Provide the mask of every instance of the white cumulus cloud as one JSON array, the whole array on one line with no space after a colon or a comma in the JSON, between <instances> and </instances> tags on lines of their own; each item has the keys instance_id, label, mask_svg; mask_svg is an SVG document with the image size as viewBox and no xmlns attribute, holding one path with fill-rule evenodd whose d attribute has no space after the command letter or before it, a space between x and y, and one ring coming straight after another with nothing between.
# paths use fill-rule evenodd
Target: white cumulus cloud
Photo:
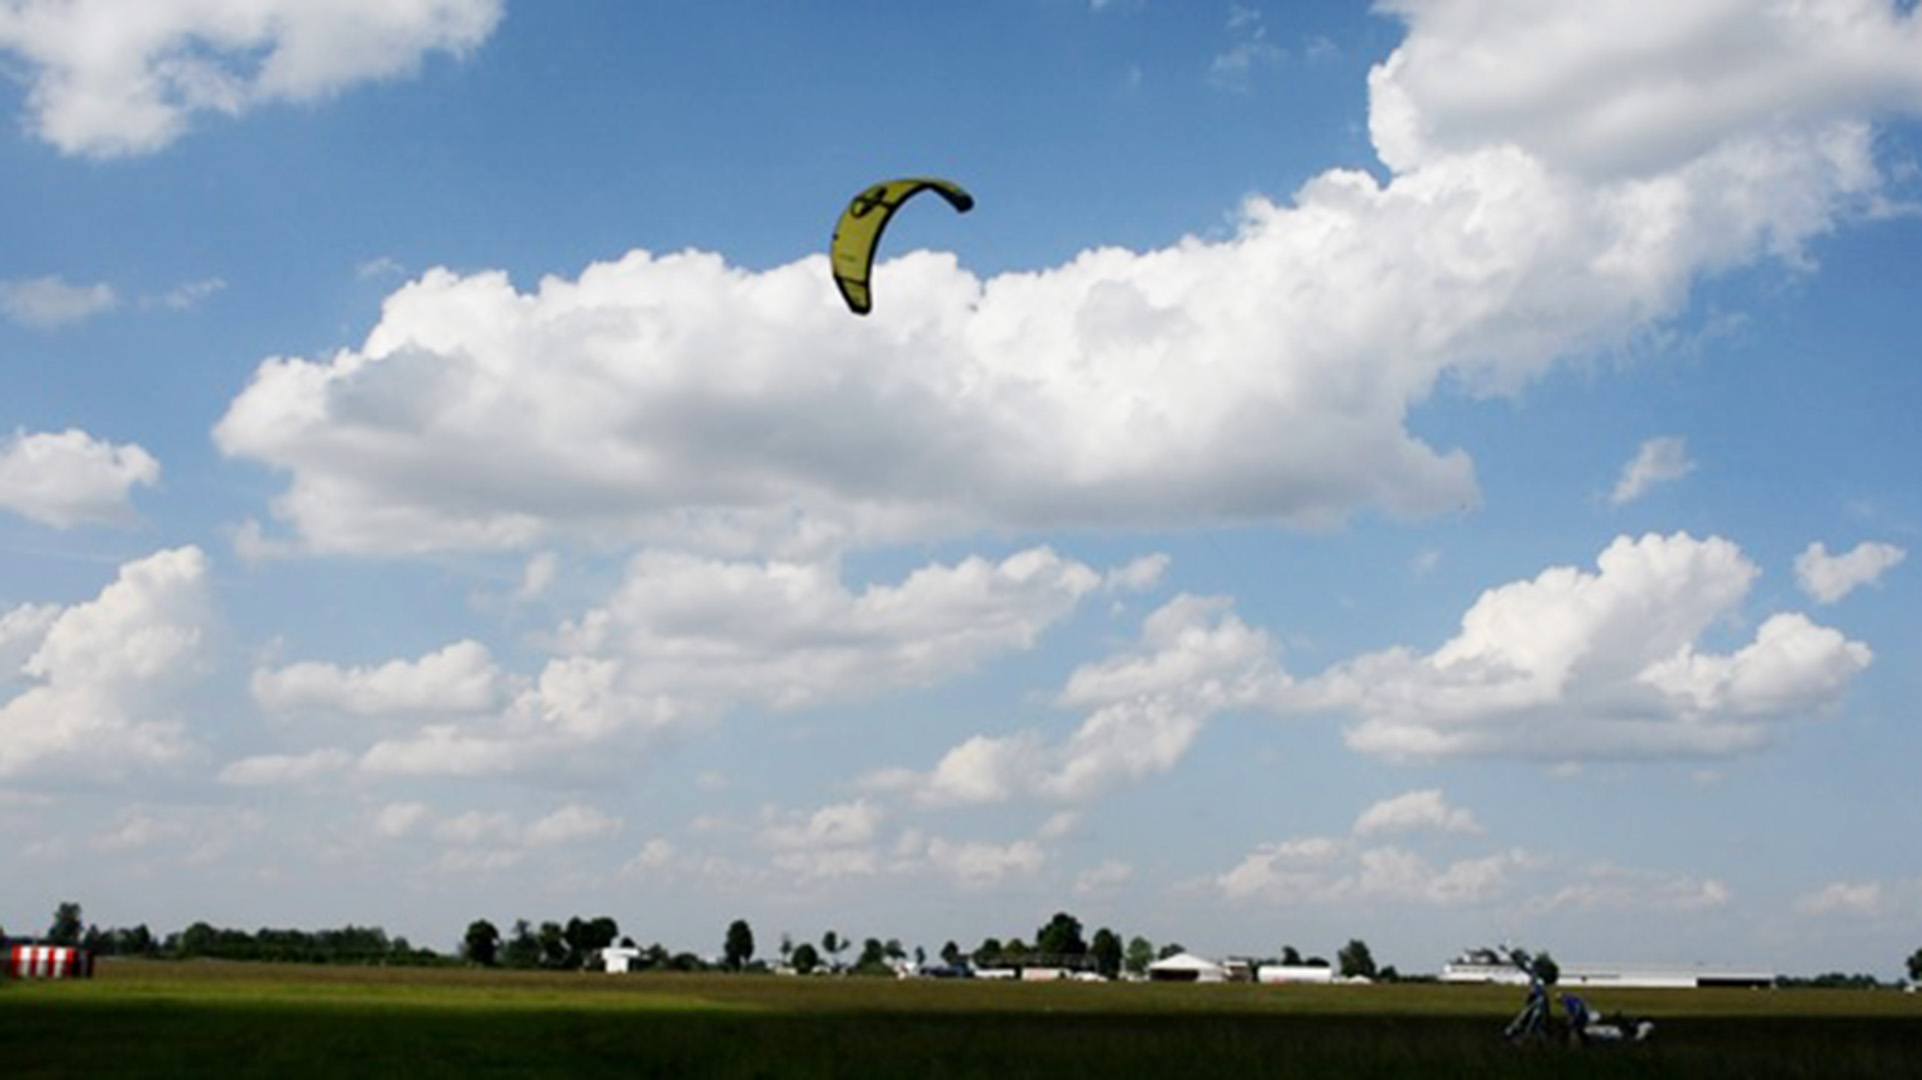
<instances>
[{"instance_id":1,"label":"white cumulus cloud","mask_svg":"<svg viewBox=\"0 0 1922 1080\"><path fill-rule=\"evenodd\" d=\"M1483 902L1509 891L1517 871L1529 865L1529 855L1516 849L1440 863L1398 846L1371 847L1347 842L1302 843L1292 842L1260 846L1235 866L1214 878L1216 888L1229 900L1274 903L1333 905L1368 900L1450 906Z\"/></svg>"},{"instance_id":2,"label":"white cumulus cloud","mask_svg":"<svg viewBox=\"0 0 1922 1080\"><path fill-rule=\"evenodd\" d=\"M327 663L303 662L276 669L258 669L251 678L252 695L263 707L273 711L320 710L370 717L400 714L470 714L491 711L504 701L508 680L484 645L465 639L416 660L394 660L377 666L352 668Z\"/></svg>"},{"instance_id":3,"label":"white cumulus cloud","mask_svg":"<svg viewBox=\"0 0 1922 1080\"><path fill-rule=\"evenodd\" d=\"M1438 789L1427 789L1412 792L1376 803L1363 812L1355 823L1354 831L1357 836L1414 831L1437 831L1447 833L1480 833L1482 828L1470 811L1449 804L1443 792Z\"/></svg>"},{"instance_id":4,"label":"white cumulus cloud","mask_svg":"<svg viewBox=\"0 0 1922 1080\"><path fill-rule=\"evenodd\" d=\"M964 888L983 889L997 886L1010 877L1027 877L1037 873L1045 864L1045 854L1038 844L1027 839L1004 844L973 841L957 842L935 837L927 841L921 856L937 871L951 877Z\"/></svg>"},{"instance_id":5,"label":"white cumulus cloud","mask_svg":"<svg viewBox=\"0 0 1922 1080\"><path fill-rule=\"evenodd\" d=\"M207 560L196 547L165 550L121 567L118 576L93 599L59 609L56 615L35 607L27 619L0 619L18 636L38 639L17 672L25 688L0 704L0 778L76 769L91 777L108 777L176 761L191 748L180 698L207 670L206 639L212 627Z\"/></svg>"},{"instance_id":6,"label":"white cumulus cloud","mask_svg":"<svg viewBox=\"0 0 1922 1080\"><path fill-rule=\"evenodd\" d=\"M1357 657L1303 683L1291 706L1345 712L1357 718L1346 738L1355 749L1395 758L1512 756L1558 760L1663 756L1720 756L1752 749L1768 741L1779 724L1828 712L1871 659L1869 648L1798 614L1781 613L1764 620L1751 643L1725 655L1702 648L1709 630L1734 621L1758 571L1732 542L1678 535L1618 539L1602 553L1593 572L1565 566L1485 592L1462 618L1458 634L1429 654L1398 648Z\"/></svg>"},{"instance_id":7,"label":"white cumulus cloud","mask_svg":"<svg viewBox=\"0 0 1922 1080\"><path fill-rule=\"evenodd\" d=\"M48 330L75 323L112 310L119 305L119 298L114 289L107 284L75 285L56 275L37 278L0 282L0 312L15 323L35 329Z\"/></svg>"},{"instance_id":8,"label":"white cumulus cloud","mask_svg":"<svg viewBox=\"0 0 1922 1080\"><path fill-rule=\"evenodd\" d=\"M363 769L384 774L482 776L565 764L604 769L610 744L634 748L713 721L740 707L799 709L935 685L1008 653L1026 650L1102 586L1101 573L1038 547L995 561L979 557L921 567L899 580L850 588L836 562L726 561L664 551L642 552L609 598L546 636L552 655L532 677L503 672L477 643L463 642L425 658L360 669L310 662L255 674L255 697L276 710L315 708L367 715L409 714L446 718L373 744L361 758Z\"/></svg>"},{"instance_id":9,"label":"white cumulus cloud","mask_svg":"<svg viewBox=\"0 0 1922 1080\"><path fill-rule=\"evenodd\" d=\"M579 843L607 837L619 833L623 827L623 821L594 808L580 804L568 804L527 825L521 833L521 841L531 849Z\"/></svg>"},{"instance_id":10,"label":"white cumulus cloud","mask_svg":"<svg viewBox=\"0 0 1922 1080\"><path fill-rule=\"evenodd\" d=\"M219 782L242 787L275 787L303 783L344 770L353 764L353 756L341 750L318 750L296 755L261 755L245 758L226 766L218 775Z\"/></svg>"},{"instance_id":11,"label":"white cumulus cloud","mask_svg":"<svg viewBox=\"0 0 1922 1080\"><path fill-rule=\"evenodd\" d=\"M1906 558L1906 551L1894 545L1875 542L1863 542L1845 554L1830 556L1824 544L1815 541L1796 558L1795 568L1798 584L1805 593L1820 604L1835 603L1857 589L1878 582L1884 573L1901 564Z\"/></svg>"},{"instance_id":12,"label":"white cumulus cloud","mask_svg":"<svg viewBox=\"0 0 1922 1080\"><path fill-rule=\"evenodd\" d=\"M1157 610L1146 619L1138 648L1110 660L1083 666L1071 674L1056 703L1065 708L1090 710L1085 720L1063 740L1052 740L1033 730L998 736L976 735L951 748L928 773L905 769L886 770L866 778L875 790L906 792L922 803L936 805L996 803L1023 797L1082 803L1123 780L1136 780L1171 769L1185 755L1209 717L1226 710L1271 704L1290 681L1278 663L1274 642L1236 617L1224 601L1183 595Z\"/></svg>"},{"instance_id":13,"label":"white cumulus cloud","mask_svg":"<svg viewBox=\"0 0 1922 1080\"><path fill-rule=\"evenodd\" d=\"M1883 913L1888 900L1882 885L1876 882L1835 882L1799 899L1795 908L1804 914L1858 917L1876 916Z\"/></svg>"},{"instance_id":14,"label":"white cumulus cloud","mask_svg":"<svg viewBox=\"0 0 1922 1080\"><path fill-rule=\"evenodd\" d=\"M786 820L769 825L761 833L761 842L779 850L858 847L872 844L886 812L866 799L824 807L800 820Z\"/></svg>"},{"instance_id":15,"label":"white cumulus cloud","mask_svg":"<svg viewBox=\"0 0 1922 1080\"><path fill-rule=\"evenodd\" d=\"M1686 440L1671 436L1650 439L1642 443L1635 458L1625 467L1610 495L1610 502L1619 506L1638 499L1656 485L1677 480L1685 476L1696 467L1687 454Z\"/></svg>"},{"instance_id":16,"label":"white cumulus cloud","mask_svg":"<svg viewBox=\"0 0 1922 1080\"><path fill-rule=\"evenodd\" d=\"M1728 907L1734 894L1719 878L1602 864L1580 868L1565 885L1531 899L1526 906L1534 913L1567 909L1584 912L1603 911L1643 911L1665 913L1712 911Z\"/></svg>"},{"instance_id":17,"label":"white cumulus cloud","mask_svg":"<svg viewBox=\"0 0 1922 1080\"><path fill-rule=\"evenodd\" d=\"M502 16L503 0L192 0L11 0L0 7L0 48L15 55L11 67L29 83L27 126L35 135L68 154L105 158L148 153L161 149L184 133L198 113L236 115L271 101L316 101L360 83L408 73L431 51L466 52L483 42Z\"/></svg>"},{"instance_id":18,"label":"white cumulus cloud","mask_svg":"<svg viewBox=\"0 0 1922 1080\"><path fill-rule=\"evenodd\" d=\"M890 690L933 685L1001 654L1027 649L1102 584L1099 572L1039 547L995 561L977 556L916 569L899 582L849 588L835 562L727 561L649 550L631 561L625 581L605 604L572 621L559 635L564 653L614 660L625 684L710 701L749 701L785 708L876 696Z\"/></svg>"},{"instance_id":19,"label":"white cumulus cloud","mask_svg":"<svg viewBox=\"0 0 1922 1080\"><path fill-rule=\"evenodd\" d=\"M133 487L158 485L161 474L160 462L137 444L110 444L76 428L57 433L17 432L0 444L0 509L10 510L39 523L65 529L84 525L129 525L136 519L129 498Z\"/></svg>"},{"instance_id":20,"label":"white cumulus cloud","mask_svg":"<svg viewBox=\"0 0 1922 1080\"><path fill-rule=\"evenodd\" d=\"M1627 0L1602 6L1529 0L1389 0L1380 7L1405 19L1407 39L1371 76L1371 132L1384 160L1398 171L1495 143L1510 143L1552 167L1591 176L1658 176L1737 145L1764 152L1776 136L1822 135L1847 125L1850 115L1868 109L1922 110L1922 28L1911 6L1868 0L1758 5L1741 0Z\"/></svg>"}]
</instances>

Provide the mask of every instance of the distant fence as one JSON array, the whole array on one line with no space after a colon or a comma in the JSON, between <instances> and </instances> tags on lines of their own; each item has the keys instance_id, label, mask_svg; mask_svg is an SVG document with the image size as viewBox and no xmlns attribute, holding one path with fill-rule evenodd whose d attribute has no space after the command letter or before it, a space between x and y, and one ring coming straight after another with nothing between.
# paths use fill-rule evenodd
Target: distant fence
<instances>
[{"instance_id":1,"label":"distant fence","mask_svg":"<svg viewBox=\"0 0 1922 1080\"><path fill-rule=\"evenodd\" d=\"M59 946L14 946L7 953L6 973L9 977L29 979L89 978L93 973L93 959L89 953L79 948Z\"/></svg>"}]
</instances>

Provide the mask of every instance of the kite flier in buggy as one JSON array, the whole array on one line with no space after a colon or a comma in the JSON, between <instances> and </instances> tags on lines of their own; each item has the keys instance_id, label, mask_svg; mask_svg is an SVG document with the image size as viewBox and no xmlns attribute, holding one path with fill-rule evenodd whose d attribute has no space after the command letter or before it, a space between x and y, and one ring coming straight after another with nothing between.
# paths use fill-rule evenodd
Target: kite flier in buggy
<instances>
[{"instance_id":1,"label":"kite flier in buggy","mask_svg":"<svg viewBox=\"0 0 1922 1080\"><path fill-rule=\"evenodd\" d=\"M1570 1039L1580 1045L1646 1041L1653 1032L1654 1022L1646 1018L1632 1018L1618 1013L1606 1017L1595 1014L1581 998L1571 993L1563 993L1560 997ZM1547 1041L1555 1035L1550 1000L1540 966L1524 951L1510 950L1510 960L1527 975L1530 981L1528 998L1523 1008L1504 1029L1504 1037L1512 1042Z\"/></svg>"}]
</instances>

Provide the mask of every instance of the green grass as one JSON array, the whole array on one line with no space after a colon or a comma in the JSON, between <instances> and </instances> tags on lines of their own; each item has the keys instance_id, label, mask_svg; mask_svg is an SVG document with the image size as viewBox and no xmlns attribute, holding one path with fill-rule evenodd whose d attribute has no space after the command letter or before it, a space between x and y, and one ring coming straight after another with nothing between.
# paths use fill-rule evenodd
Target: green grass
<instances>
[{"instance_id":1,"label":"green grass","mask_svg":"<svg viewBox=\"0 0 1922 1080\"><path fill-rule=\"evenodd\" d=\"M6 1077L406 1076L447 1077L1024 1077L1218 1076L1461 1077L1779 1077L1922 1076L1922 997L1892 993L1796 991L1670 991L1590 995L1593 1005L1656 1017L1657 1037L1650 1045L1602 1050L1506 1046L1498 1033L1521 999L1513 989L1426 986L1294 987L956 982L651 975L624 977L445 970L333 968L211 963L104 962L94 981L0 986L0 1055Z\"/></svg>"}]
</instances>

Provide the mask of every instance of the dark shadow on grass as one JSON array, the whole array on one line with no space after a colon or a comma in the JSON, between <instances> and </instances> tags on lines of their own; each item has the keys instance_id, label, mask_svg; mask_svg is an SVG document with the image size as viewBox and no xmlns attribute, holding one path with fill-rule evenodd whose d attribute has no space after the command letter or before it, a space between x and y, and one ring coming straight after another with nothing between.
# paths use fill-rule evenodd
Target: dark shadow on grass
<instances>
[{"instance_id":1,"label":"dark shadow on grass","mask_svg":"<svg viewBox=\"0 0 1922 1080\"><path fill-rule=\"evenodd\" d=\"M1419 1077L1423 1080L1451 1077L1851 1077L1922 1076L1922 1018L1698 1019L1663 1026L1652 1045L1587 1050L1559 1045L1507 1046L1486 1017L1277 1015L1272 1013L1126 1013L835 1011L784 1013L348 1006L300 1007L282 1003L205 1005L97 1000L71 995L11 995L0 1007L0 1035L8 1078L269 1076L284 1080L306 1077L778 1077L1055 1078L1178 1077Z\"/></svg>"}]
</instances>

